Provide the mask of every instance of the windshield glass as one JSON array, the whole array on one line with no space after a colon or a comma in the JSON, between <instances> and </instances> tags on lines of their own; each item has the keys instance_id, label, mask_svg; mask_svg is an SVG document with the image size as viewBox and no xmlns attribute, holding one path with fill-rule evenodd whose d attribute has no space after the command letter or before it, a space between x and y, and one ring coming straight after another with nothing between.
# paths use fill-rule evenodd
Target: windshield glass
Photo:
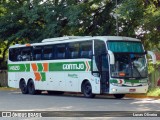
<instances>
[{"instance_id":1,"label":"windshield glass","mask_svg":"<svg viewBox=\"0 0 160 120\"><path fill-rule=\"evenodd\" d=\"M108 49L112 51L113 52L133 52L140 53L144 53L143 46L142 48L142 43L140 42L126 41L109 41L107 42L108 44Z\"/></svg>"},{"instance_id":2,"label":"windshield glass","mask_svg":"<svg viewBox=\"0 0 160 120\"><path fill-rule=\"evenodd\" d=\"M134 54L126 53L128 54L124 53L114 53L115 57L115 64L111 66L111 75L112 77L125 78L123 77L128 78L146 78L147 76L147 69L145 55L143 54Z\"/></svg>"}]
</instances>

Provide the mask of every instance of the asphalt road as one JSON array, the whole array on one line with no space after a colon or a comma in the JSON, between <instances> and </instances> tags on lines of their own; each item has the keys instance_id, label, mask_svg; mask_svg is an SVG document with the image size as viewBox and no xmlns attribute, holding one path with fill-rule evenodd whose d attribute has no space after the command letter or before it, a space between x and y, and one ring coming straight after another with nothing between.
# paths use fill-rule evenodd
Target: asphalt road
<instances>
[{"instance_id":1,"label":"asphalt road","mask_svg":"<svg viewBox=\"0 0 160 120\"><path fill-rule=\"evenodd\" d=\"M160 111L160 99L145 99L137 99L131 98L115 99L114 97L110 96L97 96L96 98L90 99L86 98L79 94L75 94L53 95L48 95L47 93L43 93L40 95L27 95L21 94L20 90L12 91L6 91L2 90L4 91L0 91L0 111Z\"/></svg>"},{"instance_id":2,"label":"asphalt road","mask_svg":"<svg viewBox=\"0 0 160 120\"><path fill-rule=\"evenodd\" d=\"M130 98L116 99L112 96L108 96L104 97L98 96L97 97L92 99L86 98L81 95L77 94L72 94L66 95L68 94L62 95L48 95L47 93L43 93L40 95L28 95L20 94L22 93L18 90L19 91L0 91L0 111L7 110L32 110L59 111L123 111L129 111L127 110L134 111L149 111L160 110L160 100L158 99L136 99Z\"/></svg>"}]
</instances>

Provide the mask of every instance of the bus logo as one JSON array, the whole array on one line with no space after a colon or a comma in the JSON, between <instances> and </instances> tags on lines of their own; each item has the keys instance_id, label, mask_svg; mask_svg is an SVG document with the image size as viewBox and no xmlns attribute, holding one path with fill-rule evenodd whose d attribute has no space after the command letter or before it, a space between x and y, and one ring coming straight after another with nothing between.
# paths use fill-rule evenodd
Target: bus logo
<instances>
[{"instance_id":1,"label":"bus logo","mask_svg":"<svg viewBox=\"0 0 160 120\"><path fill-rule=\"evenodd\" d=\"M11 66L10 65L9 70L16 70L16 71L20 70L20 66Z\"/></svg>"},{"instance_id":2,"label":"bus logo","mask_svg":"<svg viewBox=\"0 0 160 120\"><path fill-rule=\"evenodd\" d=\"M84 68L84 64L63 64L63 70L81 70L79 69L83 70Z\"/></svg>"}]
</instances>

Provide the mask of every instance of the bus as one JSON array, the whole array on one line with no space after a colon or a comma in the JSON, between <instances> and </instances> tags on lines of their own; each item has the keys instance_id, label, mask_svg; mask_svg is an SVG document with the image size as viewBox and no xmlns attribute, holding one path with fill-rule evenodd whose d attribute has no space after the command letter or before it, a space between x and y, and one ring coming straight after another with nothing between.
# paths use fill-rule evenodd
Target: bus
<instances>
[{"instance_id":1,"label":"bus","mask_svg":"<svg viewBox=\"0 0 160 120\"><path fill-rule=\"evenodd\" d=\"M39 94L43 91L47 91L49 95L50 94L62 94L65 92L81 92L85 97L89 98L93 98L97 94L110 94L114 95L117 99L123 98L125 94L132 93L146 93L148 89L148 82L147 61L146 54L150 55L154 64L156 62L154 54L150 51L145 51L143 46L140 40L134 38L118 36L65 36L63 37L43 39L41 43L25 44L24 45L16 44L10 47L9 47L8 70L8 86L15 88L20 88L22 94Z\"/></svg>"}]
</instances>

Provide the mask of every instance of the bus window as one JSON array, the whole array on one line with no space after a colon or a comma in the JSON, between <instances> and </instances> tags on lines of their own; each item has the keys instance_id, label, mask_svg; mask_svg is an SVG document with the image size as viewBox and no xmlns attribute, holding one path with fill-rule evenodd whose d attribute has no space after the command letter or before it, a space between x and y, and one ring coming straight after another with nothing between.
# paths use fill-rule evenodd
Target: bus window
<instances>
[{"instance_id":1,"label":"bus window","mask_svg":"<svg viewBox=\"0 0 160 120\"><path fill-rule=\"evenodd\" d=\"M22 61L29 61L33 59L32 56L32 51L31 47L26 47L28 48L22 48L22 54L21 52Z\"/></svg>"},{"instance_id":2,"label":"bus window","mask_svg":"<svg viewBox=\"0 0 160 120\"><path fill-rule=\"evenodd\" d=\"M99 40L95 40L94 43L94 47L95 51L94 49L95 53L95 59L98 70L100 70L101 66L100 65L100 57L102 57L102 59L105 59L104 55L103 58L101 55L106 53L106 46L104 42ZM107 66L108 63L104 63L103 61L102 68L107 68L108 64ZM108 60L107 59L107 61L108 61ZM102 62L102 61L101 60L101 62Z\"/></svg>"},{"instance_id":3,"label":"bus window","mask_svg":"<svg viewBox=\"0 0 160 120\"><path fill-rule=\"evenodd\" d=\"M57 50L56 51L56 59L65 59L66 53L65 54L66 48L64 44L61 45L56 45Z\"/></svg>"},{"instance_id":4,"label":"bus window","mask_svg":"<svg viewBox=\"0 0 160 120\"><path fill-rule=\"evenodd\" d=\"M79 57L79 43L69 43L68 48L68 54L70 59L74 59Z\"/></svg>"},{"instance_id":5,"label":"bus window","mask_svg":"<svg viewBox=\"0 0 160 120\"><path fill-rule=\"evenodd\" d=\"M38 46L37 46L33 48L33 54L34 52L33 56L33 60L41 60L42 56L42 47Z\"/></svg>"},{"instance_id":6,"label":"bus window","mask_svg":"<svg viewBox=\"0 0 160 120\"><path fill-rule=\"evenodd\" d=\"M90 42L82 42L80 45L80 50L81 48L80 53L80 57L83 58L91 58L92 56L92 41L88 41Z\"/></svg>"},{"instance_id":7,"label":"bus window","mask_svg":"<svg viewBox=\"0 0 160 120\"><path fill-rule=\"evenodd\" d=\"M11 48L9 51L9 60L14 61L21 61L22 60L21 57L21 53L20 48Z\"/></svg>"},{"instance_id":8,"label":"bus window","mask_svg":"<svg viewBox=\"0 0 160 120\"><path fill-rule=\"evenodd\" d=\"M53 59L53 54L54 56L53 51L53 46L46 46L44 47L43 56L44 61L45 60L49 60Z\"/></svg>"}]
</instances>

